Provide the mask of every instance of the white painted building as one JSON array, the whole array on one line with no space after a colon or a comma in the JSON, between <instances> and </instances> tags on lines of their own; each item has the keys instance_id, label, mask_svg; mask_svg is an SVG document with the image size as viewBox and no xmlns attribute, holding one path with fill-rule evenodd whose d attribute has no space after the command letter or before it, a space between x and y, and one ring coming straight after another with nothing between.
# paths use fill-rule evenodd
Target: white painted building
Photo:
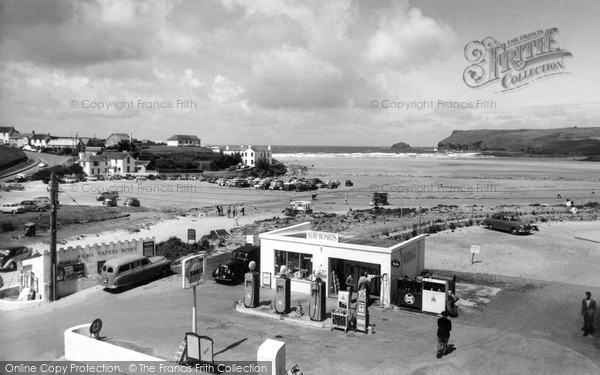
<instances>
[{"instance_id":1,"label":"white painted building","mask_svg":"<svg viewBox=\"0 0 600 375\"><path fill-rule=\"evenodd\" d=\"M133 173L145 173L145 166L148 164L138 163L128 152L105 152L100 155L93 154L91 155L81 153L79 163L82 167L84 171L88 176L99 175L110 173L122 174Z\"/></svg>"},{"instance_id":2,"label":"white painted building","mask_svg":"<svg viewBox=\"0 0 600 375\"><path fill-rule=\"evenodd\" d=\"M269 164L272 164L272 155L271 146L264 147L247 145L246 147L242 145L238 147L234 147L226 146L226 148L223 152L223 154L228 155L240 154L242 159L242 166L254 167L257 163L259 159L264 158L268 161Z\"/></svg>"},{"instance_id":3,"label":"white painted building","mask_svg":"<svg viewBox=\"0 0 600 375\"><path fill-rule=\"evenodd\" d=\"M15 129L14 127L10 127L6 126L6 127L2 126L1 128L0 126L0 145L6 145L10 144L10 138L12 134L18 133Z\"/></svg>"},{"instance_id":4,"label":"white painted building","mask_svg":"<svg viewBox=\"0 0 600 375\"><path fill-rule=\"evenodd\" d=\"M193 135L175 135L167 139L167 146L176 147L191 147L189 146L197 147L201 147L201 140L197 136Z\"/></svg>"},{"instance_id":5,"label":"white painted building","mask_svg":"<svg viewBox=\"0 0 600 375\"><path fill-rule=\"evenodd\" d=\"M412 278L418 277L425 268L425 235L421 235L403 242L395 243L388 240L383 240L312 231L310 221L289 227L275 230L259 235L261 246L260 266L261 276L261 286L275 288L275 278L283 266L287 266L287 274L291 279L291 291L297 293L310 294L310 283L316 277L321 277L326 283L327 296L336 295L339 290L345 290L345 280L351 273L356 284L362 271L372 275L381 275L383 278L374 278L371 284L371 295L378 296L388 304L396 299L397 290L396 285L398 279L406 276Z\"/></svg>"}]
</instances>

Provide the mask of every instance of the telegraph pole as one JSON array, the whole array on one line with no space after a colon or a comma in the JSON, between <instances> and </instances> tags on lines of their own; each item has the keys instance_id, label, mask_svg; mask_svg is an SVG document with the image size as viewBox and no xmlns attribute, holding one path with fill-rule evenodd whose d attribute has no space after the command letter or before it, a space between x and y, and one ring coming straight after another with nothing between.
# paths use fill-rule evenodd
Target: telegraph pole
<instances>
[{"instance_id":1,"label":"telegraph pole","mask_svg":"<svg viewBox=\"0 0 600 375\"><path fill-rule=\"evenodd\" d=\"M51 275L50 286L51 284L51 292L49 298L50 301L55 301L57 293L56 287L57 283L57 251L56 247L57 239L57 231L56 227L57 215L57 179L55 173L51 173L50 190L51 207L50 228L51 232L50 245L50 253Z\"/></svg>"}]
</instances>

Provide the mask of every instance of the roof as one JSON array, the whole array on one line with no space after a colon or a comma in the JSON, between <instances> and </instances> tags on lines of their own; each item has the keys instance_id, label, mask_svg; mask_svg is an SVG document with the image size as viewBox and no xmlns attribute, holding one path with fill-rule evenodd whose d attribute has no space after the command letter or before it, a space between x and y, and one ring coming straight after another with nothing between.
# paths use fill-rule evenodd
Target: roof
<instances>
[{"instance_id":1,"label":"roof","mask_svg":"<svg viewBox=\"0 0 600 375\"><path fill-rule=\"evenodd\" d=\"M129 134L123 133L113 133L106 139L113 137L115 137L123 140L124 139L128 140L129 138Z\"/></svg>"},{"instance_id":2,"label":"roof","mask_svg":"<svg viewBox=\"0 0 600 375\"><path fill-rule=\"evenodd\" d=\"M36 139L40 139L41 140L51 138L50 134L33 134L33 135L29 137L34 140Z\"/></svg>"},{"instance_id":3,"label":"roof","mask_svg":"<svg viewBox=\"0 0 600 375\"><path fill-rule=\"evenodd\" d=\"M338 243L345 243L349 244L366 246L381 247L386 248L398 244L398 241L388 240L390 239L366 238L368 237L361 238L357 238L352 236L348 237L338 236ZM305 239L307 238L307 233L305 232L298 233L284 234L284 236Z\"/></svg>"},{"instance_id":4,"label":"roof","mask_svg":"<svg viewBox=\"0 0 600 375\"><path fill-rule=\"evenodd\" d=\"M0 133L11 133L16 131L14 127L2 126L0 126Z\"/></svg>"},{"instance_id":5,"label":"roof","mask_svg":"<svg viewBox=\"0 0 600 375\"><path fill-rule=\"evenodd\" d=\"M72 146L76 145L81 142L77 139L75 138L59 138L55 139L51 139L48 143L48 145L57 145Z\"/></svg>"},{"instance_id":6,"label":"roof","mask_svg":"<svg viewBox=\"0 0 600 375\"><path fill-rule=\"evenodd\" d=\"M102 155L107 157L111 159L119 159L117 160L123 159L126 157L132 157L129 153L125 152L117 152L105 151Z\"/></svg>"},{"instance_id":7,"label":"roof","mask_svg":"<svg viewBox=\"0 0 600 375\"><path fill-rule=\"evenodd\" d=\"M142 165L147 166L150 162L150 160L135 160L135 164L138 165Z\"/></svg>"},{"instance_id":8,"label":"roof","mask_svg":"<svg viewBox=\"0 0 600 375\"><path fill-rule=\"evenodd\" d=\"M167 141L174 141L172 140L179 141L185 141L183 140L191 141L195 141L199 142L201 141L197 136L193 135L173 135L173 136L167 139Z\"/></svg>"},{"instance_id":9,"label":"roof","mask_svg":"<svg viewBox=\"0 0 600 375\"><path fill-rule=\"evenodd\" d=\"M146 258L146 257L140 254L129 254L116 258L110 259L105 262L105 265L115 266L119 266L133 261Z\"/></svg>"},{"instance_id":10,"label":"roof","mask_svg":"<svg viewBox=\"0 0 600 375\"><path fill-rule=\"evenodd\" d=\"M86 162L103 161L107 161L108 159L109 158L103 155L98 156L90 155L91 156L87 156L79 160L81 162Z\"/></svg>"}]
</instances>

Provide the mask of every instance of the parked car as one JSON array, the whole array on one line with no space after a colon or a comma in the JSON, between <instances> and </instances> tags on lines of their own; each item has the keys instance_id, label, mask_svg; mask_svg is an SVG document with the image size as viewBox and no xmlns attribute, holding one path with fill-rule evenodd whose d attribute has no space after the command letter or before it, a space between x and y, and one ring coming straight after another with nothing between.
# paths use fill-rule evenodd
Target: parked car
<instances>
[{"instance_id":1,"label":"parked car","mask_svg":"<svg viewBox=\"0 0 600 375\"><path fill-rule=\"evenodd\" d=\"M39 168L43 168L47 166L48 166L48 164L44 162L40 162L38 165Z\"/></svg>"},{"instance_id":2,"label":"parked car","mask_svg":"<svg viewBox=\"0 0 600 375\"><path fill-rule=\"evenodd\" d=\"M25 188L22 184L16 183L10 183L6 185L6 186L7 191L14 190L21 190L19 191L25 190Z\"/></svg>"},{"instance_id":3,"label":"parked car","mask_svg":"<svg viewBox=\"0 0 600 375\"><path fill-rule=\"evenodd\" d=\"M353 186L353 182L350 180L346 180L345 182L345 186L348 187L349 187Z\"/></svg>"},{"instance_id":4,"label":"parked car","mask_svg":"<svg viewBox=\"0 0 600 375\"><path fill-rule=\"evenodd\" d=\"M79 182L79 179L77 177L73 176L65 176L63 179L64 183L70 183L68 184L77 183Z\"/></svg>"},{"instance_id":5,"label":"parked car","mask_svg":"<svg viewBox=\"0 0 600 375\"><path fill-rule=\"evenodd\" d=\"M47 207L43 204L39 204L35 201L33 200L25 200L21 202L22 207L23 205L24 211L31 212L36 212L45 211Z\"/></svg>"},{"instance_id":6,"label":"parked car","mask_svg":"<svg viewBox=\"0 0 600 375\"><path fill-rule=\"evenodd\" d=\"M97 201L103 201L108 198L112 198L116 199L120 196L119 195L117 191L107 191L96 195L95 197Z\"/></svg>"},{"instance_id":7,"label":"parked car","mask_svg":"<svg viewBox=\"0 0 600 375\"><path fill-rule=\"evenodd\" d=\"M388 199L388 193L382 193L374 192L372 198L369 205L377 207L379 205L387 205L389 204Z\"/></svg>"},{"instance_id":8,"label":"parked car","mask_svg":"<svg viewBox=\"0 0 600 375\"><path fill-rule=\"evenodd\" d=\"M130 197L126 199L124 203L124 206L132 206L136 207L140 206L140 202L137 198L133 197Z\"/></svg>"},{"instance_id":9,"label":"parked car","mask_svg":"<svg viewBox=\"0 0 600 375\"><path fill-rule=\"evenodd\" d=\"M98 181L98 177L96 176L88 176L86 179L86 181L90 182L97 181Z\"/></svg>"},{"instance_id":10,"label":"parked car","mask_svg":"<svg viewBox=\"0 0 600 375\"><path fill-rule=\"evenodd\" d=\"M103 206L110 207L115 207L117 206L117 202L115 198L105 198L103 202L102 203Z\"/></svg>"},{"instance_id":11,"label":"parked car","mask_svg":"<svg viewBox=\"0 0 600 375\"><path fill-rule=\"evenodd\" d=\"M258 268L260 264L260 246L244 245L233 251L231 259L222 265L218 265L216 269L213 272L212 276L215 281L221 283L238 283L243 281L245 273L249 270L248 266L251 261L255 262L257 267L255 271L259 272Z\"/></svg>"},{"instance_id":12,"label":"parked car","mask_svg":"<svg viewBox=\"0 0 600 375\"><path fill-rule=\"evenodd\" d=\"M32 199L36 204L41 205L46 209L50 209L51 207L51 202L50 198L43 196L37 196L39 197L35 197ZM58 200L57 203L58 204L59 204Z\"/></svg>"},{"instance_id":13,"label":"parked car","mask_svg":"<svg viewBox=\"0 0 600 375\"><path fill-rule=\"evenodd\" d=\"M331 180L333 181L329 181L326 187L329 189L335 189L339 187L340 186L340 182L337 180Z\"/></svg>"},{"instance_id":14,"label":"parked car","mask_svg":"<svg viewBox=\"0 0 600 375\"><path fill-rule=\"evenodd\" d=\"M283 212L286 216L295 216L299 214L312 214L313 212L312 206L312 202L308 201L292 201L287 208L284 209Z\"/></svg>"},{"instance_id":15,"label":"parked car","mask_svg":"<svg viewBox=\"0 0 600 375\"><path fill-rule=\"evenodd\" d=\"M509 232L513 234L530 234L533 228L534 229L532 225L521 220L517 214L511 213L497 213L489 217L484 220L483 225L490 229L494 229Z\"/></svg>"},{"instance_id":16,"label":"parked car","mask_svg":"<svg viewBox=\"0 0 600 375\"><path fill-rule=\"evenodd\" d=\"M20 245L18 246L6 246L0 247L0 269L5 270L9 270L13 271L17 269L17 264L18 262L28 258L31 256L33 249L25 246Z\"/></svg>"},{"instance_id":17,"label":"parked car","mask_svg":"<svg viewBox=\"0 0 600 375\"><path fill-rule=\"evenodd\" d=\"M162 256L151 257L149 258L139 254L131 254L106 261L102 267L99 280L99 284L110 289L118 289L151 280L157 277L166 275L170 273L171 261Z\"/></svg>"},{"instance_id":18,"label":"parked car","mask_svg":"<svg viewBox=\"0 0 600 375\"><path fill-rule=\"evenodd\" d=\"M10 213L14 214L21 213L25 211L25 208L19 203L5 203L0 206L0 212L5 213Z\"/></svg>"},{"instance_id":19,"label":"parked car","mask_svg":"<svg viewBox=\"0 0 600 375\"><path fill-rule=\"evenodd\" d=\"M282 190L283 186L283 181L279 180L276 180L271 182L268 189L271 190Z\"/></svg>"}]
</instances>

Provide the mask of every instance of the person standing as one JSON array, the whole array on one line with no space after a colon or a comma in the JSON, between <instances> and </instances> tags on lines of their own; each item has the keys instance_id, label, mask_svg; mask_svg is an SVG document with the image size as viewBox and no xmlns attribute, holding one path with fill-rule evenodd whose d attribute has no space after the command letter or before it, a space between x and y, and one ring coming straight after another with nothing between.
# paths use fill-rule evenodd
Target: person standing
<instances>
[{"instance_id":1,"label":"person standing","mask_svg":"<svg viewBox=\"0 0 600 375\"><path fill-rule=\"evenodd\" d=\"M232 217L231 216L231 206L229 206L227 211L228 213L228 218Z\"/></svg>"},{"instance_id":2,"label":"person standing","mask_svg":"<svg viewBox=\"0 0 600 375\"><path fill-rule=\"evenodd\" d=\"M442 358L442 356L448 353L448 343L450 335L450 331L452 330L452 324L448 317L448 311L444 311L440 314L443 316L438 319L438 329L437 333L438 341L437 353L436 358Z\"/></svg>"},{"instance_id":3,"label":"person standing","mask_svg":"<svg viewBox=\"0 0 600 375\"><path fill-rule=\"evenodd\" d=\"M354 286L354 281L352 273L350 273L346 279L346 290L351 293L350 294L351 296Z\"/></svg>"},{"instance_id":4,"label":"person standing","mask_svg":"<svg viewBox=\"0 0 600 375\"><path fill-rule=\"evenodd\" d=\"M581 313L583 316L584 322L584 326L582 329L584 332L583 336L588 336L588 334L592 334L596 331L593 325L594 319L594 315L596 311L597 307L595 300L591 298L591 292L587 291L586 296L582 301L582 309Z\"/></svg>"}]
</instances>

